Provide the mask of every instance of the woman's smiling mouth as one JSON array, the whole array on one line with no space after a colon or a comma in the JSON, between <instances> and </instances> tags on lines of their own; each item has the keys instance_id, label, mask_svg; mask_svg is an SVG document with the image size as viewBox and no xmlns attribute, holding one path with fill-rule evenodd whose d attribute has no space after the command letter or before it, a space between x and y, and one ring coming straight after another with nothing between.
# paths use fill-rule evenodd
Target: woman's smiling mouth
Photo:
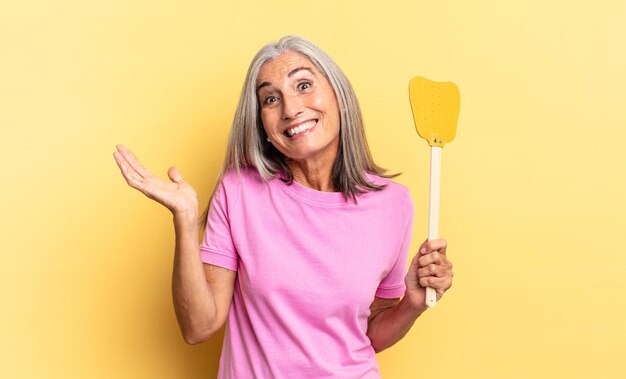
<instances>
[{"instance_id":1,"label":"woman's smiling mouth","mask_svg":"<svg viewBox=\"0 0 626 379\"><path fill-rule=\"evenodd\" d=\"M312 128L316 125L318 121L316 120L311 120L298 125L298 126L287 129L284 133L287 137L292 138L293 138L299 135Z\"/></svg>"}]
</instances>

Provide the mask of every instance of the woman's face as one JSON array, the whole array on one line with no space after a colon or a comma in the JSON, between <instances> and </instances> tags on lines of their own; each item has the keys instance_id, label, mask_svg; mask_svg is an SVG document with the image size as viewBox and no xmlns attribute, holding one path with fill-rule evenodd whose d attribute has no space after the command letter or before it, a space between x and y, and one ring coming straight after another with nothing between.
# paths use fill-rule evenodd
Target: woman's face
<instances>
[{"instance_id":1,"label":"woman's face","mask_svg":"<svg viewBox=\"0 0 626 379\"><path fill-rule=\"evenodd\" d=\"M340 116L336 97L330 83L316 68L308 58L293 52L286 52L262 65L257 84L257 94L261 109L261 117L264 128L273 145L287 157L298 160L316 161L333 165L339 145Z\"/></svg>"}]
</instances>

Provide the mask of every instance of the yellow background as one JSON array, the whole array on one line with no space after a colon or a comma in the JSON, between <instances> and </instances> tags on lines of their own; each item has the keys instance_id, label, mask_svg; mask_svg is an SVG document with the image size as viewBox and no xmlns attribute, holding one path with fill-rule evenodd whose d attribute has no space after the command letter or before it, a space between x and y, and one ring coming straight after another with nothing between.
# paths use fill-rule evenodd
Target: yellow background
<instances>
[{"instance_id":1,"label":"yellow background","mask_svg":"<svg viewBox=\"0 0 626 379\"><path fill-rule=\"evenodd\" d=\"M0 6L0 130L2 263L1 267L0 378L212 378L216 373L222 338L196 347L183 343L172 308L170 287L174 236L171 216L166 209L126 185L111 155L119 142L134 150L147 167L165 179L167 167L176 166L196 189L205 206L223 158L227 134L248 63L259 47L286 34L301 34L326 49L351 79L363 108L369 142L377 163L402 174L397 180L410 187L416 206L413 252L426 236L429 148L415 133L408 97L408 80L415 75L456 82L461 92L461 111L456 139L443 151L441 235L449 241L449 255L455 266L455 284L438 305L420 318L404 340L378 356L384 378L625 378L626 335L625 178L626 4L622 1L455 1L316 1L312 2L274 1L39 1L5 2Z\"/></svg>"}]
</instances>

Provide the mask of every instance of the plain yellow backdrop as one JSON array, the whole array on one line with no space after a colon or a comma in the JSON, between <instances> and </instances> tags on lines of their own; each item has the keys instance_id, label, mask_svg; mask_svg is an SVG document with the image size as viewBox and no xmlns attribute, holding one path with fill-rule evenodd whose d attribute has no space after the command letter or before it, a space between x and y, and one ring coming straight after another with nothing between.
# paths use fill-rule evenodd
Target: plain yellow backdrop
<instances>
[{"instance_id":1,"label":"plain yellow backdrop","mask_svg":"<svg viewBox=\"0 0 626 379\"><path fill-rule=\"evenodd\" d=\"M0 4L0 126L2 263L1 267L0 378L212 378L216 375L222 336L200 346L187 346L180 335L172 307L170 287L174 241L171 216L166 209L126 185L113 159L114 144L121 143L133 150L148 168L165 179L167 168L175 165L198 192L204 207L220 168L230 123L249 61L261 46L287 34L299 34L317 43L338 62L353 83L362 107L371 151L379 164L402 174L397 180L410 188L417 209L412 252L427 235L429 147L415 133L408 97L408 80L416 74L440 81L454 80L461 90L461 109L456 140L443 149L441 235L449 241L449 256L455 266L455 283L436 308L423 315L403 340L378 356L384 378L625 378L626 334L625 182L626 104L626 5L621 1L351 1L87 1L11 1Z\"/></svg>"}]
</instances>

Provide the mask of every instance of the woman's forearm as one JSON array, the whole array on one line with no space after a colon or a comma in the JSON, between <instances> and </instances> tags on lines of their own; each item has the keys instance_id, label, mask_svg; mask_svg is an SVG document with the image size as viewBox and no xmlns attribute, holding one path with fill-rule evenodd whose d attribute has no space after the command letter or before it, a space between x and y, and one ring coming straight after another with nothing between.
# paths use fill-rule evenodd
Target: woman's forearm
<instances>
[{"instance_id":1,"label":"woman's forearm","mask_svg":"<svg viewBox=\"0 0 626 379\"><path fill-rule=\"evenodd\" d=\"M215 301L206 277L200 257L198 238L197 215L191 214L174 214L174 224L176 236L175 254L173 267L172 284L173 301L176 315L181 331L186 342L192 344L204 341L215 331L216 309Z\"/></svg>"},{"instance_id":2,"label":"woman's forearm","mask_svg":"<svg viewBox=\"0 0 626 379\"><path fill-rule=\"evenodd\" d=\"M371 341L373 348L377 353L382 351L393 345L405 336L416 320L427 308L426 306L418 308L413 307L405 297L399 303L394 306L383 311L377 315L370 321L367 334Z\"/></svg>"}]
</instances>

